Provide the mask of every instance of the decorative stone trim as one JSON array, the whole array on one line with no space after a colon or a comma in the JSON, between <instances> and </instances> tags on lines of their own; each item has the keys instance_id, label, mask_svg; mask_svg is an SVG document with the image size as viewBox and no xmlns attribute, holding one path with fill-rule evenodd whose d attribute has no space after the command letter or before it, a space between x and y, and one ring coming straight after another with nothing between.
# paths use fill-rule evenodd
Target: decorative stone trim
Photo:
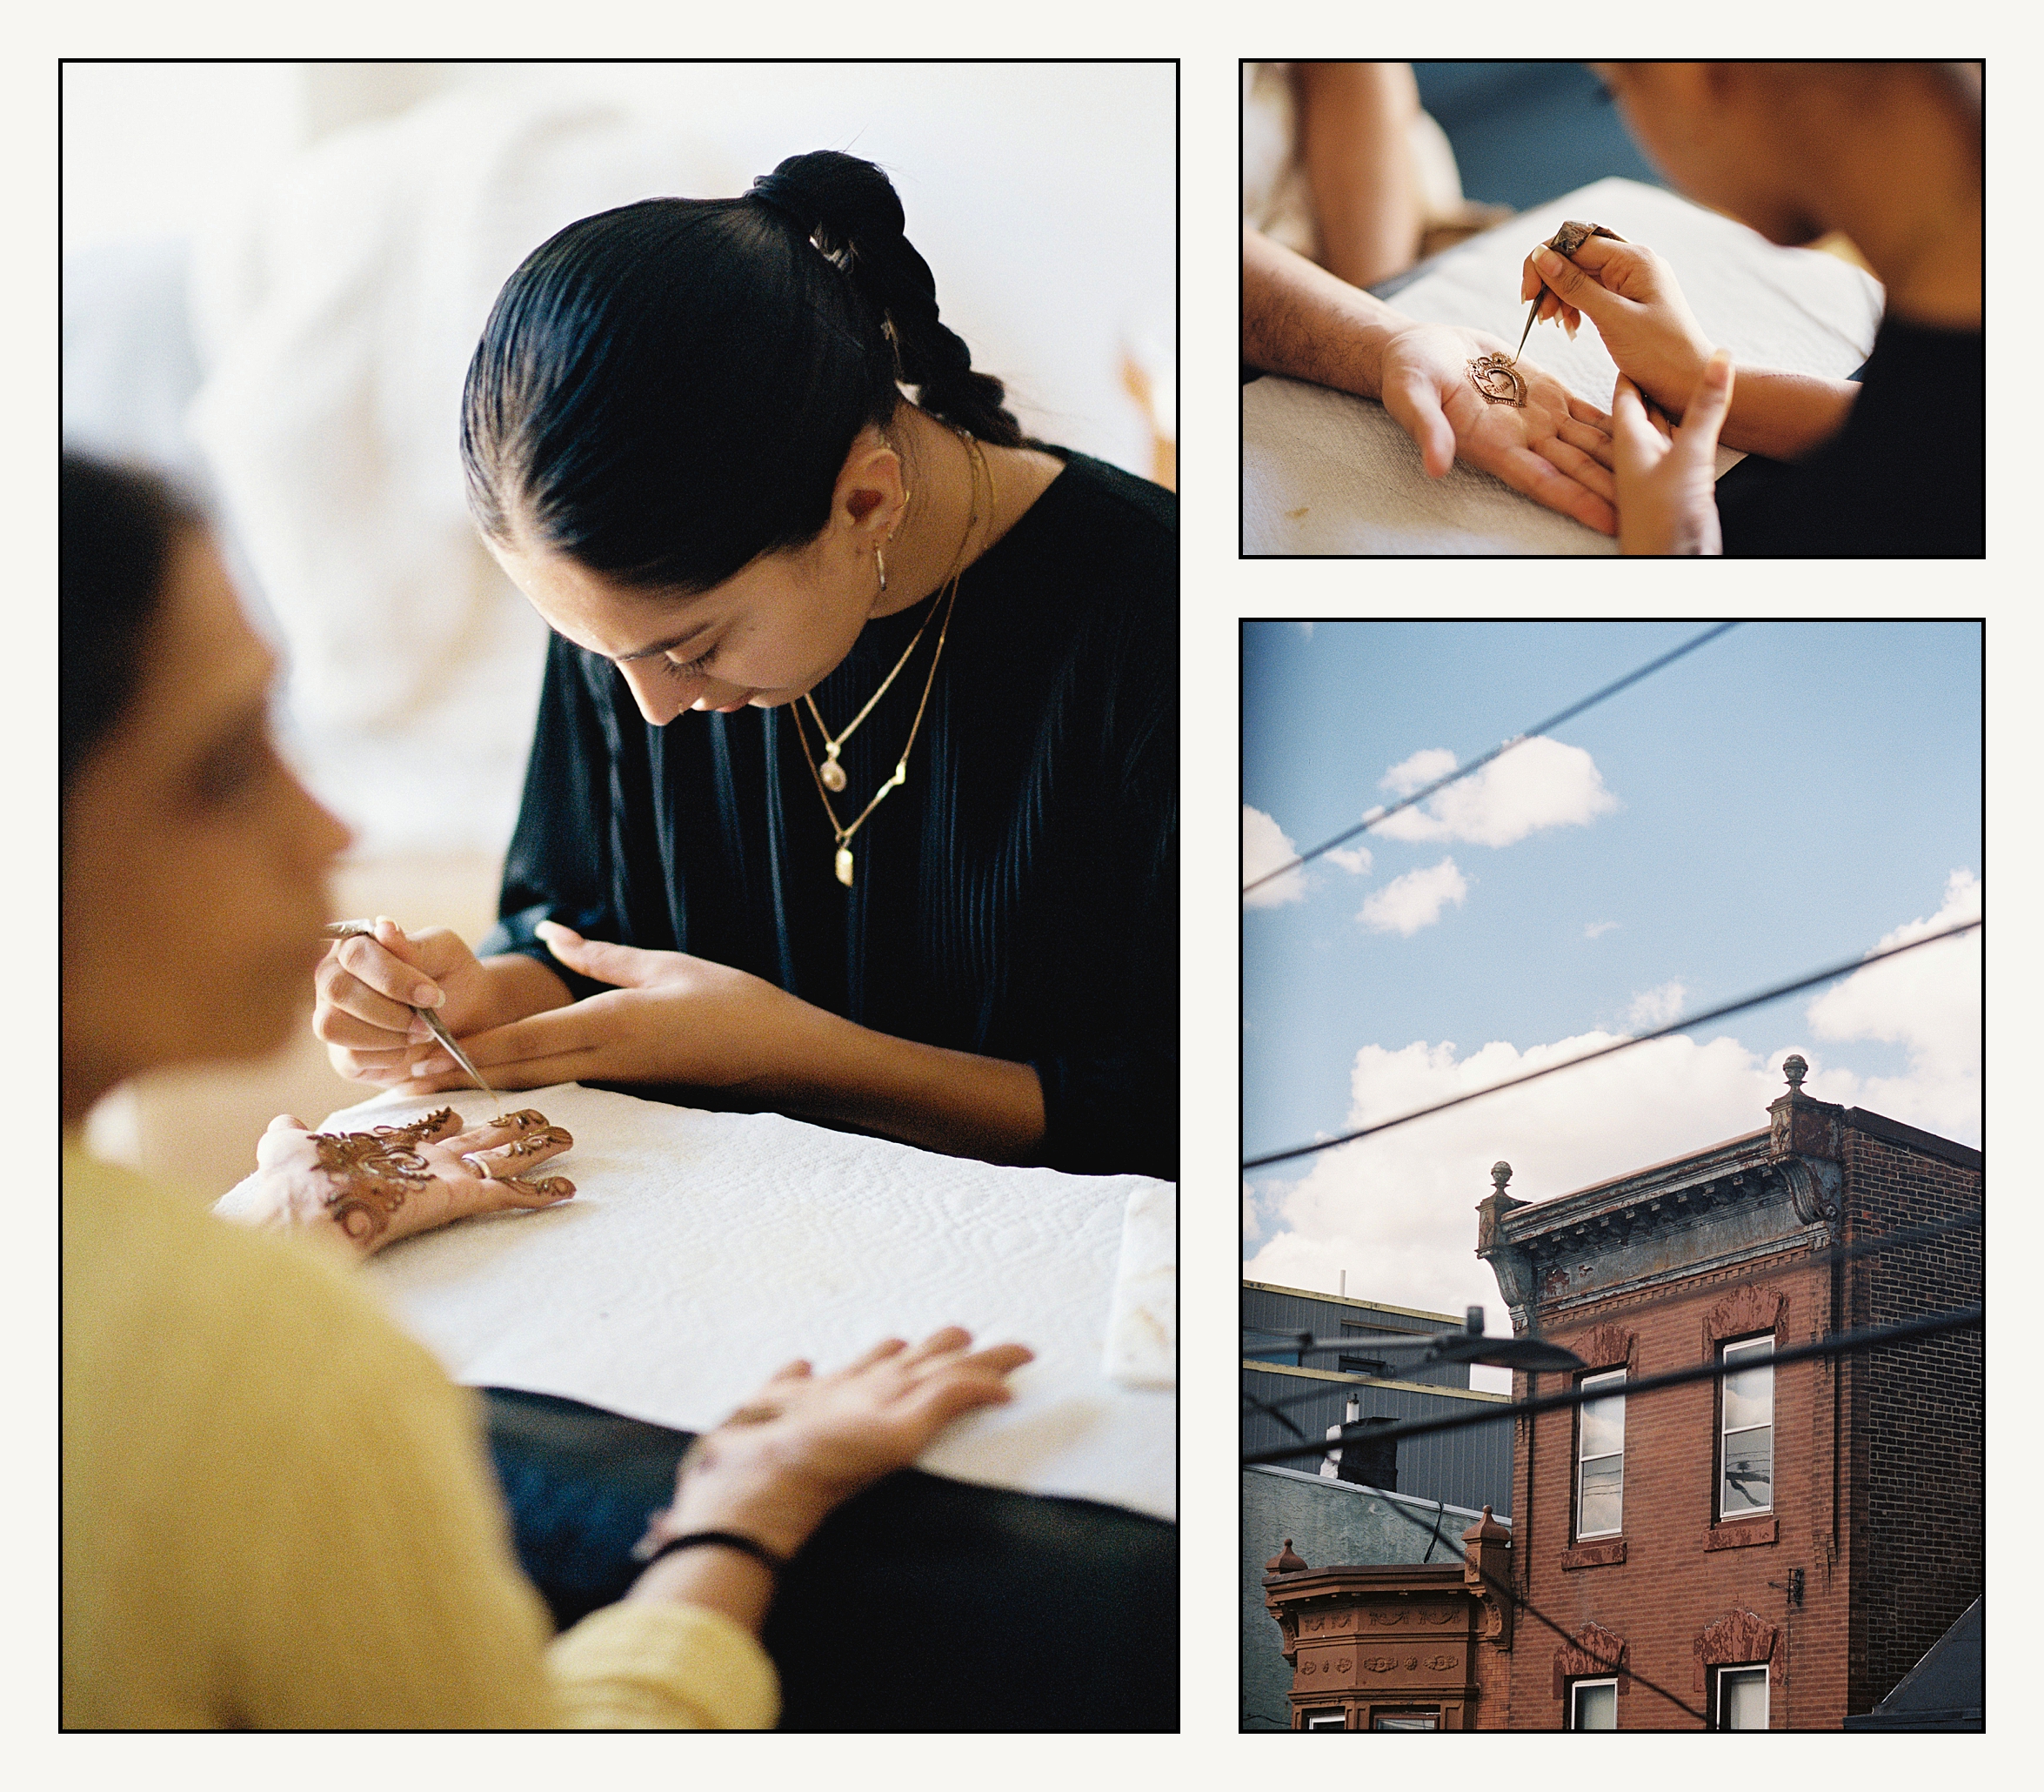
<instances>
[{"instance_id":1,"label":"decorative stone trim","mask_svg":"<svg viewBox=\"0 0 2044 1792\"><path fill-rule=\"evenodd\" d=\"M1571 1545L1565 1550L1561 1559L1561 1568L1567 1570L1607 1565L1623 1564L1627 1558L1627 1542L1624 1538Z\"/></svg>"},{"instance_id":2,"label":"decorative stone trim","mask_svg":"<svg viewBox=\"0 0 2044 1792\"><path fill-rule=\"evenodd\" d=\"M1772 1545L1778 1541L1778 1518L1773 1515L1740 1519L1716 1523L1707 1528L1704 1545L1706 1552L1760 1545Z\"/></svg>"},{"instance_id":3,"label":"decorative stone trim","mask_svg":"<svg viewBox=\"0 0 2044 1792\"><path fill-rule=\"evenodd\" d=\"M1705 1691L1707 1668L1720 1665L1767 1662L1771 1684L1779 1683L1779 1671L1775 1658L1776 1628L1749 1609L1735 1609L1699 1633L1693 1642L1694 1659L1693 1690Z\"/></svg>"},{"instance_id":4,"label":"decorative stone trim","mask_svg":"<svg viewBox=\"0 0 2044 1792\"><path fill-rule=\"evenodd\" d=\"M1582 1361L1586 1369L1596 1371L1620 1367L1632 1368L1636 1334L1631 1330L1613 1323L1600 1323L1571 1341L1570 1347Z\"/></svg>"},{"instance_id":5,"label":"decorative stone trim","mask_svg":"<svg viewBox=\"0 0 2044 1792\"><path fill-rule=\"evenodd\" d=\"M1779 1335L1786 1324L1787 1295L1779 1289L1768 1290L1749 1284L1733 1291L1708 1309L1703 1320L1703 1347L1706 1356L1714 1356L1722 1340L1772 1333Z\"/></svg>"},{"instance_id":6,"label":"decorative stone trim","mask_svg":"<svg viewBox=\"0 0 2044 1792\"><path fill-rule=\"evenodd\" d=\"M1564 1698L1566 1682L1570 1678L1615 1675L1619 1695L1629 1695L1630 1675L1626 1664L1628 1645L1625 1638L1592 1621L1577 1632L1575 1641L1558 1646L1553 1652L1553 1697L1558 1702Z\"/></svg>"}]
</instances>

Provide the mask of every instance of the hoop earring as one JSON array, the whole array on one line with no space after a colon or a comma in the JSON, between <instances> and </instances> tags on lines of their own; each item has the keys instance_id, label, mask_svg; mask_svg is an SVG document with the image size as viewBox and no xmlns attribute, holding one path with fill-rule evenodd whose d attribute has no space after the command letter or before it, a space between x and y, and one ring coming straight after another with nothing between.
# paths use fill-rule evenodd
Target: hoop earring
<instances>
[{"instance_id":1,"label":"hoop earring","mask_svg":"<svg viewBox=\"0 0 2044 1792\"><path fill-rule=\"evenodd\" d=\"M874 548L874 553L880 592L884 593L887 588L887 581L884 560L880 546L877 543Z\"/></svg>"}]
</instances>

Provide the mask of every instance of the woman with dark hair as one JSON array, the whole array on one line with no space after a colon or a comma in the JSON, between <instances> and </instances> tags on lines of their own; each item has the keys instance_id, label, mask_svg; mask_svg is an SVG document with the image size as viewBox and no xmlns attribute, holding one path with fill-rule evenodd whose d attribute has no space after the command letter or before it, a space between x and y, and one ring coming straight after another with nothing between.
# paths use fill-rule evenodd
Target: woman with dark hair
<instances>
[{"instance_id":1,"label":"woman with dark hair","mask_svg":"<svg viewBox=\"0 0 2044 1792\"><path fill-rule=\"evenodd\" d=\"M320 970L315 1028L344 1075L425 1091L459 1080L406 1005L434 1005L487 1075L506 1087L595 1080L846 1124L945 1152L1084 1171L1176 1174L1176 510L1169 493L1094 460L1024 440L1003 393L939 318L933 283L885 175L855 157L822 151L789 159L735 200L653 199L579 221L534 251L501 291L469 369L461 431L472 511L494 556L554 630L521 816L507 860L498 928L475 953L445 930L379 930L337 946Z\"/></svg>"},{"instance_id":2,"label":"woman with dark hair","mask_svg":"<svg viewBox=\"0 0 2044 1792\"><path fill-rule=\"evenodd\" d=\"M655 1515L631 1590L551 1642L544 1606L515 1567L471 1404L356 1284L349 1259L465 1214L546 1206L573 1194L565 1180L526 1173L572 1141L531 1132L518 1114L464 1132L449 1110L405 1128L318 1136L283 1117L256 1148L260 1168L231 1198L240 1227L85 1153L81 1124L101 1094L145 1069L271 1050L287 1034L302 980L320 957L328 866L348 838L277 759L266 722L273 662L243 617L204 528L155 481L66 458L61 473L63 868L63 1495L61 1722L67 1728L763 1727L775 1718L776 1675L756 1640L781 1567L851 1494L912 1461L953 1416L1006 1398L1004 1377L1030 1354L1012 1345L974 1353L954 1327L912 1349L893 1340L828 1376L793 1363L685 1457L672 1505Z\"/></svg>"}]
</instances>

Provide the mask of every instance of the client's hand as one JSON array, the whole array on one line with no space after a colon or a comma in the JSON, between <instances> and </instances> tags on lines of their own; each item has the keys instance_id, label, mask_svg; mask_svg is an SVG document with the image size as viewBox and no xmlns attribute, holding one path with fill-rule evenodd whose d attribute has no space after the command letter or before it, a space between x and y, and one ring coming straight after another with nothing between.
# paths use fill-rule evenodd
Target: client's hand
<instances>
[{"instance_id":1,"label":"client's hand","mask_svg":"<svg viewBox=\"0 0 2044 1792\"><path fill-rule=\"evenodd\" d=\"M1716 555L1722 552L1720 520L1714 500L1715 454L1719 433L1731 402L1733 380L1729 353L1720 349L1711 357L1687 405L1688 422L1673 432L1657 410L1650 415L1632 380L1620 376L1613 401L1621 553Z\"/></svg>"},{"instance_id":2,"label":"client's hand","mask_svg":"<svg viewBox=\"0 0 2044 1792\"><path fill-rule=\"evenodd\" d=\"M342 1239L365 1255L400 1239L477 1214L556 1205L575 1194L572 1183L558 1176L531 1178L531 1169L571 1147L571 1136L532 1110L520 1110L470 1129L450 1107L406 1126L337 1134L313 1133L291 1115L276 1118L257 1146L258 1170L224 1196L214 1210L225 1217L257 1226L289 1227Z\"/></svg>"},{"instance_id":3,"label":"client's hand","mask_svg":"<svg viewBox=\"0 0 2044 1792\"><path fill-rule=\"evenodd\" d=\"M1591 318L1613 361L1640 390L1678 423L1713 351L1667 264L1642 244L1592 237L1568 260L1543 246L1530 253L1523 268L1521 299L1530 301L1543 283L1551 290L1540 308L1541 319L1559 315L1572 336L1581 314Z\"/></svg>"},{"instance_id":4,"label":"client's hand","mask_svg":"<svg viewBox=\"0 0 2044 1792\"><path fill-rule=\"evenodd\" d=\"M1510 354L1508 343L1479 331L1447 325L1417 324L1398 330L1385 344L1381 361L1380 401L1419 446L1429 477L1442 478L1457 458L1495 476L1517 491L1608 536L1618 531L1608 417L1532 364L1520 361L1515 369L1528 388L1524 407L1486 400L1468 378L1467 363L1487 353Z\"/></svg>"},{"instance_id":5,"label":"client's hand","mask_svg":"<svg viewBox=\"0 0 2044 1792\"><path fill-rule=\"evenodd\" d=\"M972 1409L1008 1401L1007 1374L1032 1359L1033 1352L1015 1343L971 1352L969 1333L952 1326L912 1348L898 1339L885 1341L844 1369L818 1377L799 1360L778 1373L720 1427L700 1436L681 1461L674 1505L655 1519L648 1541L702 1530L729 1530L751 1538L785 1559L798 1551L829 1512L865 1486L912 1463L948 1424Z\"/></svg>"}]
</instances>

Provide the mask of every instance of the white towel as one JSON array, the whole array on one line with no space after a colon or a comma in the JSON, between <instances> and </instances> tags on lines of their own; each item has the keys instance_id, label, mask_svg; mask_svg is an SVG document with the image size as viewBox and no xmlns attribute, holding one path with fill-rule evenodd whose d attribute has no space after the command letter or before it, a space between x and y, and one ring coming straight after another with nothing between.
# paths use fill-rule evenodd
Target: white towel
<instances>
[{"instance_id":1,"label":"white towel","mask_svg":"<svg viewBox=\"0 0 2044 1792\"><path fill-rule=\"evenodd\" d=\"M1486 330L1516 345L1529 307L1517 299L1523 257L1570 217L1598 223L1654 250L1672 265L1703 331L1743 363L1843 379L1869 354L1883 305L1880 285L1861 271L1829 255L1774 246L1743 225L1643 184L1613 177L1513 218L1456 248L1390 302L1413 318ZM1439 483L1426 478L1416 447L1379 404L1293 381L1265 378L1243 389L1243 541L1249 553L1612 553L1616 544L1459 463ZM1553 323L1535 326L1524 354L1584 398L1608 411L1618 371L1587 319L1573 343ZM1721 449L1720 475L1741 457Z\"/></svg>"},{"instance_id":2,"label":"white towel","mask_svg":"<svg viewBox=\"0 0 2044 1792\"><path fill-rule=\"evenodd\" d=\"M1172 1186L1132 1176L1084 1177L954 1159L770 1115L713 1114L568 1084L511 1097L570 1130L577 1143L559 1164L578 1191L563 1207L474 1220L396 1245L371 1260L368 1272L401 1323L433 1350L457 1381L554 1394L680 1429L700 1430L718 1422L777 1367L801 1355L827 1371L889 1334L916 1339L954 1321L986 1343L1018 1340L1036 1349L1008 1407L970 1416L940 1439L918 1466L970 1482L1106 1501L1166 1518L1175 1517L1175 1397L1119 1384L1103 1369L1131 1208L1142 1206L1146 1267L1154 1268L1155 1211L1171 1211ZM500 1109L480 1093L426 1101L384 1097L329 1117L328 1128L393 1123L450 1100L472 1122ZM1158 1311L1147 1268L1139 1280L1146 1310Z\"/></svg>"},{"instance_id":3,"label":"white towel","mask_svg":"<svg viewBox=\"0 0 2044 1792\"><path fill-rule=\"evenodd\" d=\"M1103 1367L1107 1376L1131 1386L1172 1387L1176 1381L1177 1261L1176 1186L1146 1180L1131 1191L1126 1208Z\"/></svg>"}]
</instances>

